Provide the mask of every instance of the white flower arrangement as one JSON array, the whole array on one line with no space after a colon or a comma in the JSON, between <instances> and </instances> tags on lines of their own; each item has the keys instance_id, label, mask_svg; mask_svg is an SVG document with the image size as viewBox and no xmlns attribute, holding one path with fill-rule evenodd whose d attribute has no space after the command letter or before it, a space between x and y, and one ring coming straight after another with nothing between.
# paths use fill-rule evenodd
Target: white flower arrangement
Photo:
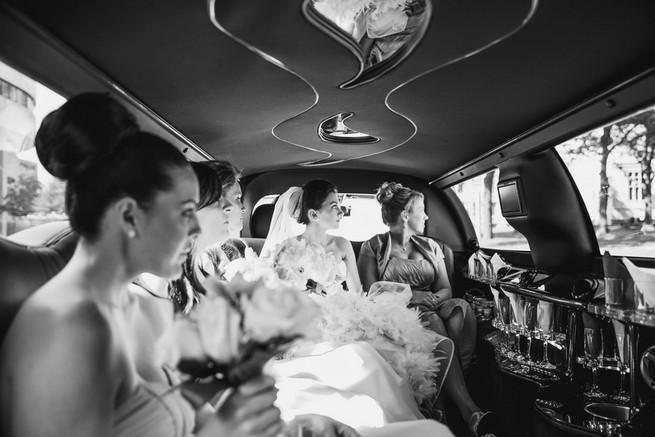
<instances>
[{"instance_id":1,"label":"white flower arrangement","mask_svg":"<svg viewBox=\"0 0 655 437\"><path fill-rule=\"evenodd\" d=\"M308 243L303 239L292 238L287 240L276 247L274 268L279 279L288 282L297 288L318 294L334 294L342 290L344 278L340 278L336 259L332 253L327 253L323 247L316 243Z\"/></svg>"},{"instance_id":2,"label":"white flower arrangement","mask_svg":"<svg viewBox=\"0 0 655 437\"><path fill-rule=\"evenodd\" d=\"M284 282L266 282L263 278L267 276L264 268L260 276L250 281L251 276L235 273L230 283L210 277L206 283L206 295L202 296L197 306L187 315L179 316L162 340L162 345L168 351L164 361L175 367L192 382L198 378L210 378L210 384L217 380L221 383L213 386L212 393L218 388L236 385L260 373L266 361L290 347L297 340L317 340L322 337L316 322L320 312L319 308L306 294Z\"/></svg>"}]
</instances>

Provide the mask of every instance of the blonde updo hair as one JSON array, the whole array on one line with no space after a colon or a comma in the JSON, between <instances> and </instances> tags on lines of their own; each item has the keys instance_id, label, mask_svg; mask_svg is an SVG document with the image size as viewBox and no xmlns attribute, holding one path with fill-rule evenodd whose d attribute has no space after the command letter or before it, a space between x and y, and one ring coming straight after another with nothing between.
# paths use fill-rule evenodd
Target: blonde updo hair
<instances>
[{"instance_id":1,"label":"blonde updo hair","mask_svg":"<svg viewBox=\"0 0 655 437\"><path fill-rule=\"evenodd\" d=\"M384 224L388 226L398 223L401 214L415 198L424 198L421 192L405 187L399 183L393 182L384 182L377 188L376 198L381 206L381 214Z\"/></svg>"}]
</instances>

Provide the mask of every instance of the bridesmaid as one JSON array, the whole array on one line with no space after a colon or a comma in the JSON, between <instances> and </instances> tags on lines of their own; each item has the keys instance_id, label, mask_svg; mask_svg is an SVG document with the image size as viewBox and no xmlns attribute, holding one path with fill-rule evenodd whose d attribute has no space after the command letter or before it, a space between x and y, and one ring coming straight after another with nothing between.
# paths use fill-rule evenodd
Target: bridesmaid
<instances>
[{"instance_id":1,"label":"bridesmaid","mask_svg":"<svg viewBox=\"0 0 655 437\"><path fill-rule=\"evenodd\" d=\"M0 352L0 419L2 436L49 436L53 434L71 436L171 436L206 435L275 436L281 429L279 412L273 405L276 394L269 381L261 380L239 388L225 403L225 407L195 424L193 411L178 392L162 395L170 387L146 379L139 373L134 336L129 323L134 301L128 287L133 279L145 271L168 279L179 276L193 241L200 232L196 211L198 200L198 181L188 162L176 148L156 136L139 132L133 117L120 104L104 94L84 94L75 97L46 117L37 134L36 147L41 162L51 174L67 181L66 205L71 225L79 236L75 253L64 269L26 300L12 324Z\"/></svg>"},{"instance_id":2,"label":"bridesmaid","mask_svg":"<svg viewBox=\"0 0 655 437\"><path fill-rule=\"evenodd\" d=\"M378 280L406 283L412 288L413 297L410 304L420 309L430 329L453 340L457 353L445 381L446 391L458 407L471 432L475 435L482 435L496 431L498 427L496 414L482 411L468 394L462 368L468 368L475 347L476 331L476 318L465 299L453 298L442 251L438 245L430 239L421 235L424 231L427 218L423 194L394 182L385 182L378 188L377 199L380 204L383 221L389 228L389 232L374 236L363 244L358 259L358 265L364 287L368 287Z\"/></svg>"}]
</instances>

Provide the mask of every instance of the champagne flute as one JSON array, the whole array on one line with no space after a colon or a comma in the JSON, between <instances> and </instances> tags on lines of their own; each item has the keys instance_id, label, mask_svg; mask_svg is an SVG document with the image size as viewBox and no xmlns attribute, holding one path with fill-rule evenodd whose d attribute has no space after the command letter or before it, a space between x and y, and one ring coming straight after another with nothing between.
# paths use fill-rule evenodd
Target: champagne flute
<instances>
[{"instance_id":1,"label":"champagne flute","mask_svg":"<svg viewBox=\"0 0 655 437\"><path fill-rule=\"evenodd\" d=\"M592 385L584 394L585 396L593 398L601 398L605 396L600 390L598 386L597 370L603 355L602 352L602 330L591 328L584 328L584 349L585 363L592 371Z\"/></svg>"},{"instance_id":2,"label":"champagne flute","mask_svg":"<svg viewBox=\"0 0 655 437\"><path fill-rule=\"evenodd\" d=\"M510 306L509 299L504 296L499 296L499 307L500 323L503 335L503 352L507 352L509 349L509 338L510 316Z\"/></svg>"},{"instance_id":3,"label":"champagne flute","mask_svg":"<svg viewBox=\"0 0 655 437\"><path fill-rule=\"evenodd\" d=\"M626 388L626 375L629 368L629 362L630 352L629 354L630 341L626 333L625 327L618 321L613 321L616 337L615 350L615 354L619 369L620 375L620 387L618 392L612 398L616 401L626 404L630 401L630 395Z\"/></svg>"},{"instance_id":4,"label":"champagne flute","mask_svg":"<svg viewBox=\"0 0 655 437\"><path fill-rule=\"evenodd\" d=\"M556 367L548 361L548 346L552 336L553 327L554 321L553 306L550 302L540 301L537 308L537 321L538 319L540 337L543 343L543 354L541 362L539 363L542 368L554 369Z\"/></svg>"},{"instance_id":5,"label":"champagne flute","mask_svg":"<svg viewBox=\"0 0 655 437\"><path fill-rule=\"evenodd\" d=\"M508 339L509 341L509 350L512 352L510 357L515 359L518 352L519 321L518 320L517 310L518 306L516 302L519 297L515 295L509 293L507 294L510 298L509 315Z\"/></svg>"},{"instance_id":6,"label":"champagne flute","mask_svg":"<svg viewBox=\"0 0 655 437\"><path fill-rule=\"evenodd\" d=\"M532 340L534 337L535 333L537 310L537 300L525 298L524 314L525 332L527 343L527 350L524 356L524 358L528 364L532 364L531 356Z\"/></svg>"},{"instance_id":7,"label":"champagne flute","mask_svg":"<svg viewBox=\"0 0 655 437\"><path fill-rule=\"evenodd\" d=\"M516 304L517 308L516 313L517 324L518 326L515 334L516 338L517 359L521 361L525 358L521 350L521 335L525 335L525 315L526 299L520 296L517 296Z\"/></svg>"}]
</instances>

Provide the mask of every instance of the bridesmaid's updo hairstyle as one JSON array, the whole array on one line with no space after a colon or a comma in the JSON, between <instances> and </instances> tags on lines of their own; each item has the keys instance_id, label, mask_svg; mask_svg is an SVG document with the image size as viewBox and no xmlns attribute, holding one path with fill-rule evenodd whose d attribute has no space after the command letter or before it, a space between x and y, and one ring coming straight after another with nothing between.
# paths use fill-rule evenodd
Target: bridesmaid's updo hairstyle
<instances>
[{"instance_id":1,"label":"bridesmaid's updo hairstyle","mask_svg":"<svg viewBox=\"0 0 655 437\"><path fill-rule=\"evenodd\" d=\"M297 221L302 224L309 225L309 218L308 214L310 209L316 210L320 209L330 193L335 193L338 191L336 186L328 180L318 179L305 183L302 188L302 197Z\"/></svg>"},{"instance_id":2,"label":"bridesmaid's updo hairstyle","mask_svg":"<svg viewBox=\"0 0 655 437\"><path fill-rule=\"evenodd\" d=\"M44 168L54 176L66 181L66 208L72 228L83 237L93 241L98 237L102 215L110 204L124 196L132 197L142 208L147 209L158 192L170 190L175 183L169 170L190 165L178 150L165 140L147 133L140 133L135 118L119 103L107 95L98 93L87 93L73 97L58 109L46 116L36 135L35 142L37 154Z\"/></svg>"},{"instance_id":3,"label":"bridesmaid's updo hairstyle","mask_svg":"<svg viewBox=\"0 0 655 437\"><path fill-rule=\"evenodd\" d=\"M378 188L376 195L376 199L381 205L381 212L383 223L388 226L398 223L401 214L415 198L423 198L423 194L417 191L404 186L395 182L383 182Z\"/></svg>"}]
</instances>

